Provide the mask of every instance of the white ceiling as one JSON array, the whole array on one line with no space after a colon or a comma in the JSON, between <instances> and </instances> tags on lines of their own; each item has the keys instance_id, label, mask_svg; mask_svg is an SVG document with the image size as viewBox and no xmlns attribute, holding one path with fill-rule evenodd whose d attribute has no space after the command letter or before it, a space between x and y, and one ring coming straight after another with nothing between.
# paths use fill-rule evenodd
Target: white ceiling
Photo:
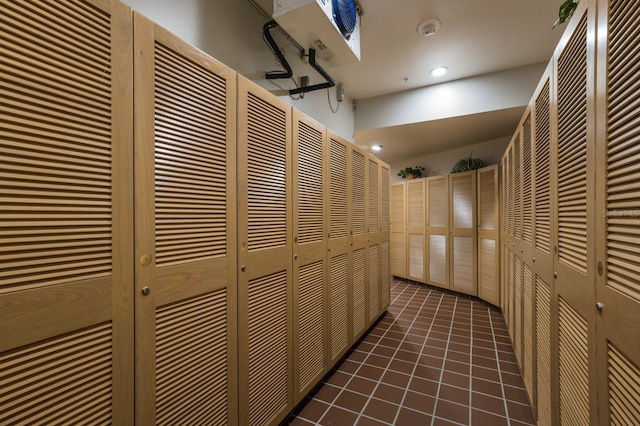
<instances>
[{"instance_id":1,"label":"white ceiling","mask_svg":"<svg viewBox=\"0 0 640 426\"><path fill-rule=\"evenodd\" d=\"M543 62L548 62L564 28L552 29L561 0L358 0L363 10L361 30L361 62L328 70L332 77L343 84L348 97L358 100L383 95ZM355 134L356 145L367 146L374 140L386 147L377 156L388 162L400 161L443 150L512 135L523 112L522 108L400 126L360 131ZM442 28L434 35L427 38L417 33L417 27L421 21L434 18L440 20ZM442 64L450 69L444 77L432 77L428 71ZM273 0L254 0L269 15L273 10ZM431 140L429 144L422 143L427 139Z\"/></svg>"}]
</instances>

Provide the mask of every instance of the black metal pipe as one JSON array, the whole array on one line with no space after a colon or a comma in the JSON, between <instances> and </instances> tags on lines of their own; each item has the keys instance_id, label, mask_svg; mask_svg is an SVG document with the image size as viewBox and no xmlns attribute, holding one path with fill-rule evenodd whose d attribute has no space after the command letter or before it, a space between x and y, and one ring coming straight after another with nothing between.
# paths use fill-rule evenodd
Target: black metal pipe
<instances>
[{"instance_id":1,"label":"black metal pipe","mask_svg":"<svg viewBox=\"0 0 640 426\"><path fill-rule=\"evenodd\" d=\"M275 20L271 20L263 26L263 34L273 53L277 56L279 61L286 71L284 72L266 72L266 79L275 79L290 78L293 76L293 72L290 66L273 38L270 33L270 29L277 27L279 24Z\"/></svg>"},{"instance_id":2,"label":"black metal pipe","mask_svg":"<svg viewBox=\"0 0 640 426\"><path fill-rule=\"evenodd\" d=\"M314 85L293 89L288 92L292 95L328 88L335 86L335 81L316 61L314 48L309 48L309 63L327 82Z\"/></svg>"}]
</instances>

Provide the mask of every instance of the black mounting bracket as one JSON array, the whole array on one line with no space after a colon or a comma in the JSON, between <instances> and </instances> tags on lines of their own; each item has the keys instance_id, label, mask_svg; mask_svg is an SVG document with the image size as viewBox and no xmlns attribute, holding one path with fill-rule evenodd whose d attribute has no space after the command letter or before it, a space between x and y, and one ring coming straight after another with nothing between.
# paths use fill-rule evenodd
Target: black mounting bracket
<instances>
[{"instance_id":1,"label":"black mounting bracket","mask_svg":"<svg viewBox=\"0 0 640 426\"><path fill-rule=\"evenodd\" d=\"M293 75L292 69L275 41L269 31L279 25L275 20L271 20L264 25L263 32L265 39L276 56L286 71L284 72L269 72L265 75L267 79L274 79L291 78ZM316 61L316 52L314 48L309 48L309 63L326 81L323 83L298 88L289 90L290 95L305 93L312 91L328 88L335 86L335 81Z\"/></svg>"}]
</instances>

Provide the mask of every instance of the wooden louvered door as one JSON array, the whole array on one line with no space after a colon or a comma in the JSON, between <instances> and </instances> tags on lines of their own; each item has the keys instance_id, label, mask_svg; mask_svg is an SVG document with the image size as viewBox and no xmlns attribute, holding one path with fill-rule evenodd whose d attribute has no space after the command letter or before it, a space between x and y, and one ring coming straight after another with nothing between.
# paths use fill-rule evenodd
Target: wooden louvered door
<instances>
[{"instance_id":1,"label":"wooden louvered door","mask_svg":"<svg viewBox=\"0 0 640 426\"><path fill-rule=\"evenodd\" d=\"M407 278L407 254L406 231L406 192L407 190L406 181L391 184L390 189L390 233L391 255L391 275L400 278Z\"/></svg>"},{"instance_id":2,"label":"wooden louvered door","mask_svg":"<svg viewBox=\"0 0 640 426\"><path fill-rule=\"evenodd\" d=\"M599 406L598 424L625 425L640 424L640 332L640 320L640 213L639 164L640 145L637 122L640 118L640 90L637 83L640 79L640 66L637 58L637 47L640 43L640 11L635 0L610 0L599 3L600 27L605 28L598 43L598 63L607 65L598 68L597 101L599 141L607 141L598 145L596 169L598 174L597 190L598 202L596 211L606 213L598 216L598 241L604 242L597 245L597 269L604 271L596 276L596 301L603 304L601 313L597 315L597 335Z\"/></svg>"},{"instance_id":3,"label":"wooden louvered door","mask_svg":"<svg viewBox=\"0 0 640 426\"><path fill-rule=\"evenodd\" d=\"M478 252L478 297L496 306L500 306L499 258L498 236L499 232L499 199L498 164L477 170L477 176Z\"/></svg>"},{"instance_id":4,"label":"wooden louvered door","mask_svg":"<svg viewBox=\"0 0 640 426\"><path fill-rule=\"evenodd\" d=\"M534 313L535 333L535 415L540 426L551 425L552 420L551 361L551 299L553 279L553 266L551 252L551 161L550 145L551 137L550 114L550 95L551 65L546 71L533 97L532 153L533 219L533 241L534 289L535 309Z\"/></svg>"},{"instance_id":5,"label":"wooden louvered door","mask_svg":"<svg viewBox=\"0 0 640 426\"><path fill-rule=\"evenodd\" d=\"M380 264L381 294L380 298L381 302L381 312L383 312L390 306L390 282L391 278L390 263L390 252L391 248L390 241L390 168L388 164L380 162L380 232L379 238L380 244Z\"/></svg>"},{"instance_id":6,"label":"wooden louvered door","mask_svg":"<svg viewBox=\"0 0 640 426\"><path fill-rule=\"evenodd\" d=\"M294 396L294 404L299 403L302 399L318 382L327 371L326 346L327 333L325 320L327 307L326 280L326 189L328 162L325 127L295 109L293 115L293 209L294 260L293 265L293 292Z\"/></svg>"},{"instance_id":7,"label":"wooden louvered door","mask_svg":"<svg viewBox=\"0 0 640 426\"><path fill-rule=\"evenodd\" d=\"M235 121L236 75L233 71L185 43L141 15L135 14L135 210L136 281L135 286L136 326L136 416L137 424L237 424L236 298L235 161L236 132Z\"/></svg>"},{"instance_id":8,"label":"wooden louvered door","mask_svg":"<svg viewBox=\"0 0 640 426\"><path fill-rule=\"evenodd\" d=\"M476 178L476 170L449 175L449 211L450 219L449 223L450 229L450 288L459 292L472 295L477 295L477 245Z\"/></svg>"},{"instance_id":9,"label":"wooden louvered door","mask_svg":"<svg viewBox=\"0 0 640 426\"><path fill-rule=\"evenodd\" d=\"M239 415L240 424L263 425L278 424L293 407L292 286L292 179L291 106L245 78L238 76L238 153L237 157L238 211L238 293Z\"/></svg>"},{"instance_id":10,"label":"wooden louvered door","mask_svg":"<svg viewBox=\"0 0 640 426\"><path fill-rule=\"evenodd\" d=\"M368 263L367 267L368 271L367 284L368 301L367 305L368 323L369 325L373 323L380 313L380 242L379 238L380 218L380 168L378 159L369 155L367 161L367 195L368 199L367 206L367 231Z\"/></svg>"},{"instance_id":11,"label":"wooden louvered door","mask_svg":"<svg viewBox=\"0 0 640 426\"><path fill-rule=\"evenodd\" d=\"M427 248L426 277L427 283L438 287L449 288L450 277L449 273L449 261L450 257L449 250L449 224L450 218L448 213L449 209L449 181L448 176L444 176L430 177L425 180L426 190L427 232Z\"/></svg>"},{"instance_id":12,"label":"wooden louvered door","mask_svg":"<svg viewBox=\"0 0 640 426\"><path fill-rule=\"evenodd\" d=\"M426 282L425 258L426 215L425 210L425 179L414 179L406 181L407 189L407 228L408 270L408 279L424 283Z\"/></svg>"},{"instance_id":13,"label":"wooden louvered door","mask_svg":"<svg viewBox=\"0 0 640 426\"><path fill-rule=\"evenodd\" d=\"M0 2L1 99L0 120L0 310L0 424L131 424L133 420L133 255L132 106L132 30L130 9L115 1L4 2Z\"/></svg>"},{"instance_id":14,"label":"wooden louvered door","mask_svg":"<svg viewBox=\"0 0 640 426\"><path fill-rule=\"evenodd\" d=\"M351 313L348 297L349 286L352 281L352 251L350 245L351 198L350 194L352 182L351 175L350 143L336 134L329 131L329 193L328 210L329 226L327 251L328 265L329 308L328 312L329 322L329 352L330 366L336 363L344 354L349 347L351 333L349 329Z\"/></svg>"},{"instance_id":15,"label":"wooden louvered door","mask_svg":"<svg viewBox=\"0 0 640 426\"><path fill-rule=\"evenodd\" d=\"M595 34L595 28L587 29L593 22L587 20L587 5L591 2L581 2L566 32L568 37L562 40L554 57L557 77L556 104L557 141L552 146L553 195L557 213L555 218L554 263L555 284L552 305L552 330L557 330L559 405L557 421L561 424L595 424L596 407L594 378L598 375L595 369L595 299L594 284L595 234L594 135L592 111L589 105L592 97L589 93L588 81L594 78L588 75L595 69L593 54L593 40L588 40L590 32ZM553 323L557 311L557 327ZM556 352L552 343L552 353Z\"/></svg>"},{"instance_id":16,"label":"wooden louvered door","mask_svg":"<svg viewBox=\"0 0 640 426\"><path fill-rule=\"evenodd\" d=\"M350 193L351 201L351 228L350 233L351 237L352 263L352 283L349 289L349 296L351 311L351 331L350 342L354 343L364 332L368 323L367 288L368 262L367 225L367 214L368 196L367 185L368 181L367 170L367 153L351 144L349 154L351 158L351 179L352 185Z\"/></svg>"}]
</instances>

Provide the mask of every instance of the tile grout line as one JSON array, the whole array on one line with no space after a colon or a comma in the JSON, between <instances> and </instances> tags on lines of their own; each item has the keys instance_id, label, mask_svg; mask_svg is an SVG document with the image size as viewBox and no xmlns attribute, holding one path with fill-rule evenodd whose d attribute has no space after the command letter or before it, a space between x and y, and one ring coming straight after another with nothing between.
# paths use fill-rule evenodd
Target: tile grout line
<instances>
[{"instance_id":1,"label":"tile grout line","mask_svg":"<svg viewBox=\"0 0 640 426\"><path fill-rule=\"evenodd\" d=\"M355 376L365 362L373 352L373 351L378 345L378 343L374 343L371 351L369 351L363 361L358 368L354 372L349 379L344 385L339 387L340 390L325 410L323 414L319 417L318 422L320 422L326 415L331 408L336 407L343 408L334 405L337 400ZM390 304L390 306L401 296L410 288L406 284L399 294L398 294ZM417 292L414 292L410 299L400 312L401 313L403 312L407 305L413 298ZM399 280L391 289L395 289L400 284ZM388 327L383 334L378 341L387 334ZM368 401L366 402L361 411L362 412L367 407ZM356 421L356 424L360 417L360 413L359 412ZM393 325L395 322L395 318L394 320L389 326Z\"/></svg>"},{"instance_id":2,"label":"tile grout line","mask_svg":"<svg viewBox=\"0 0 640 426\"><path fill-rule=\"evenodd\" d=\"M375 392L379 386L382 382L382 378L387 371L389 366L395 358L399 350L401 345L406 341L406 337L407 333L405 333L403 338L398 346L395 350L393 355L389 358L389 362L385 368L383 373L377 381L375 386L362 409L361 414L366 409L372 399ZM415 291L411 298L404 306L401 312L398 316L403 312L409 304L420 292L420 287L418 286ZM360 415L356 420L356 424L360 419ZM430 290L425 299L426 300L431 291ZM415 315L412 324L412 326L415 321ZM399 412L401 406L399 406L397 411ZM395 321L388 326L394 325ZM423 300L421 308L425 303ZM395 419L393 424L395 424ZM386 335L386 330L385 333ZM380 419L375 419L378 420Z\"/></svg>"},{"instance_id":3,"label":"tile grout line","mask_svg":"<svg viewBox=\"0 0 640 426\"><path fill-rule=\"evenodd\" d=\"M450 343L450 338L451 336L452 324L449 328L449 332L447 340L447 343L443 357L443 365L441 370L440 377L438 384L438 388L435 399L433 411L433 415L431 423L431 426L435 426L434 425L436 418L436 411L438 403L440 391L442 383L447 358L447 354ZM451 324L453 323L453 317L455 313L455 310L457 306L458 298L455 298L454 308L452 313Z\"/></svg>"},{"instance_id":4,"label":"tile grout line","mask_svg":"<svg viewBox=\"0 0 640 426\"><path fill-rule=\"evenodd\" d=\"M435 318L439 309L443 298L443 294L441 294L438 303L437 307L435 311L427 332L424 338L424 341L421 346L418 358L415 363L408 383L404 390L404 393L399 405L396 415L394 419L394 423L396 425L400 410L403 406L406 396L409 391L409 387L413 379L414 379L415 373L419 364L420 356L422 356L428 338L431 333L433 326ZM427 300L432 293L430 289L424 300L420 309L422 310ZM415 318L419 315L419 310L414 319L412 326L415 322Z\"/></svg>"},{"instance_id":5,"label":"tile grout line","mask_svg":"<svg viewBox=\"0 0 640 426\"><path fill-rule=\"evenodd\" d=\"M510 426L511 424L511 420L509 414L507 401L506 396L504 390L504 384L502 378L502 371L500 365L500 359L497 347L496 337L493 325L492 317L491 316L491 312L489 312L489 321L494 342L494 349L495 353L498 372L500 379L500 387L503 401L505 410L505 414L507 421L507 425Z\"/></svg>"},{"instance_id":6,"label":"tile grout line","mask_svg":"<svg viewBox=\"0 0 640 426\"><path fill-rule=\"evenodd\" d=\"M469 356L469 413L469 417L468 424L472 426L472 416L473 410L472 406L473 388L473 368L474 364L473 359L474 337L473 330L474 323L473 319L474 315L474 305L473 301L470 306L469 330L470 334L469 349L470 347Z\"/></svg>"}]
</instances>

